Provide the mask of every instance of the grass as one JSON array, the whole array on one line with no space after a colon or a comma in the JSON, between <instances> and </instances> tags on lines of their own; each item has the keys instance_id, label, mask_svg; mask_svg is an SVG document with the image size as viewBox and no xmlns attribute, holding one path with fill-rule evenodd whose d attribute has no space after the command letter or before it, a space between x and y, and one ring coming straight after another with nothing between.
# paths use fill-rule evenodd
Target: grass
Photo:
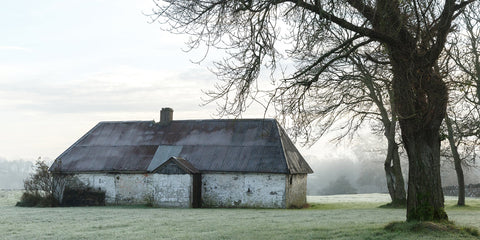
<instances>
[{"instance_id":1,"label":"grass","mask_svg":"<svg viewBox=\"0 0 480 240\"><path fill-rule=\"evenodd\" d=\"M393 230L384 228L391 222L402 222L405 218L405 209L378 208L388 202L388 196L380 194L309 197L310 208L294 210L262 209L176 209L150 208L143 206L74 207L44 208L27 208L13 207L20 196L20 191L0 191L0 239L171 239L461 239L479 239L466 231L410 231L407 227L399 225ZM475 228L464 228L473 231L480 226L480 199L467 199L467 207L454 207L455 200L448 200L446 209L450 219L456 222L457 226L469 226Z\"/></svg>"},{"instance_id":2,"label":"grass","mask_svg":"<svg viewBox=\"0 0 480 240\"><path fill-rule=\"evenodd\" d=\"M393 222L388 224L385 228L387 230L393 232L401 233L406 232L411 232L419 234L434 234L440 237L445 234L451 234L457 236L462 239L466 237L479 237L478 229L470 227L460 227L449 221L441 222L419 222L414 221L410 222Z\"/></svg>"}]
</instances>

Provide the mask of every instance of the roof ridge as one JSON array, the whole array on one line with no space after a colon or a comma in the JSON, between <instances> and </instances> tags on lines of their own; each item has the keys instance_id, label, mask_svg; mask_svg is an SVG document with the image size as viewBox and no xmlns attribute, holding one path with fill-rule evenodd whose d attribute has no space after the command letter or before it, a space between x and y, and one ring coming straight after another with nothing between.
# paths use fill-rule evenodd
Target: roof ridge
<instances>
[{"instance_id":1,"label":"roof ridge","mask_svg":"<svg viewBox=\"0 0 480 240\"><path fill-rule=\"evenodd\" d=\"M151 122L152 123L156 123L152 120L125 120L115 121L111 120L113 121L100 121L99 124L102 123L137 123L142 122L147 123Z\"/></svg>"},{"instance_id":2,"label":"roof ridge","mask_svg":"<svg viewBox=\"0 0 480 240\"><path fill-rule=\"evenodd\" d=\"M282 131L283 129L277 121L275 121L275 124L279 138L278 141L280 141L282 151L282 155L284 159L283 159L285 164L286 164L287 171L290 175L291 171L291 170L289 162L287 158L287 153L285 147L285 145L283 141L283 136L282 138L283 133Z\"/></svg>"},{"instance_id":3,"label":"roof ridge","mask_svg":"<svg viewBox=\"0 0 480 240\"><path fill-rule=\"evenodd\" d=\"M139 146L150 146L154 147L161 146L192 146L192 147L196 146L217 147L250 147L254 146L265 147L272 147L276 145L272 144L265 144L261 145L255 144L246 145L232 144L222 144L224 145L218 144L127 144L123 145L119 144L113 145L83 145L79 144L75 146L86 147L126 147L130 146L134 147Z\"/></svg>"},{"instance_id":4,"label":"roof ridge","mask_svg":"<svg viewBox=\"0 0 480 240\"><path fill-rule=\"evenodd\" d=\"M240 119L188 119L172 120L172 122L184 122L207 121L216 122L214 121L220 122L225 121L223 122L232 121L268 121L272 122L277 120L274 118L244 118ZM111 120L113 121L101 121L98 123L141 123L139 122L148 123L153 123L157 124L160 122L156 122L153 120L121 120L117 121Z\"/></svg>"}]
</instances>

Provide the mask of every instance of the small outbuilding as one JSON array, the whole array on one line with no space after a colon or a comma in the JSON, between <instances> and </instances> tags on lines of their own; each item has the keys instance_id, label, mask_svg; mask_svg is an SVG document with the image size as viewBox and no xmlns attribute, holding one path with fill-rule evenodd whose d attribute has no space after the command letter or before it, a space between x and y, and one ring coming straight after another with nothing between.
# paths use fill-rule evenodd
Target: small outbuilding
<instances>
[{"instance_id":1,"label":"small outbuilding","mask_svg":"<svg viewBox=\"0 0 480 240\"><path fill-rule=\"evenodd\" d=\"M55 176L73 176L78 187L78 181L83 186L105 192L105 204L143 204L147 203L163 207L238 207L281 208L300 207L306 204L307 176L312 170L277 121L272 119L173 120L173 110L165 107L161 112L160 122L142 121L100 122L58 157L49 169ZM74 187L67 182L66 187Z\"/></svg>"}]
</instances>

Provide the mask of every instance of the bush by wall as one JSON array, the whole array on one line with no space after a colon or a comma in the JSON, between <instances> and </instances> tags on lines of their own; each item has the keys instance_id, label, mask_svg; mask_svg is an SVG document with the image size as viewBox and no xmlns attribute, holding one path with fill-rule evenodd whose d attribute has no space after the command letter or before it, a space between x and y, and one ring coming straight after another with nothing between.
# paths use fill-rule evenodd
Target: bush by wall
<instances>
[{"instance_id":1,"label":"bush by wall","mask_svg":"<svg viewBox=\"0 0 480 240\"><path fill-rule=\"evenodd\" d=\"M67 187L64 192L62 204L64 206L105 206L105 192L103 191L93 189L88 187L82 188L69 188Z\"/></svg>"},{"instance_id":2,"label":"bush by wall","mask_svg":"<svg viewBox=\"0 0 480 240\"><path fill-rule=\"evenodd\" d=\"M55 189L56 183L48 170L48 166L39 158L35 164L34 172L30 176L30 177L24 180L24 187L25 191L21 197L20 201L15 206L30 207L50 207L57 206L59 202L55 197L53 193Z\"/></svg>"}]
</instances>

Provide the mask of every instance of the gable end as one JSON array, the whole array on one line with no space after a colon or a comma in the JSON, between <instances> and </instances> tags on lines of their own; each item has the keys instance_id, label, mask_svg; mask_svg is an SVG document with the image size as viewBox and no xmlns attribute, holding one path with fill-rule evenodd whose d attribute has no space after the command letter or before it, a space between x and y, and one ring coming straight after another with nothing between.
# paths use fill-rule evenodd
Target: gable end
<instances>
[{"instance_id":1,"label":"gable end","mask_svg":"<svg viewBox=\"0 0 480 240\"><path fill-rule=\"evenodd\" d=\"M153 173L170 174L196 174L200 172L187 161L181 158L173 157L171 157L165 162L159 166L159 167L152 171Z\"/></svg>"},{"instance_id":2,"label":"gable end","mask_svg":"<svg viewBox=\"0 0 480 240\"><path fill-rule=\"evenodd\" d=\"M155 173L166 174L189 174L185 170L181 168L176 164L173 162L168 162L161 167L156 170Z\"/></svg>"}]
</instances>

